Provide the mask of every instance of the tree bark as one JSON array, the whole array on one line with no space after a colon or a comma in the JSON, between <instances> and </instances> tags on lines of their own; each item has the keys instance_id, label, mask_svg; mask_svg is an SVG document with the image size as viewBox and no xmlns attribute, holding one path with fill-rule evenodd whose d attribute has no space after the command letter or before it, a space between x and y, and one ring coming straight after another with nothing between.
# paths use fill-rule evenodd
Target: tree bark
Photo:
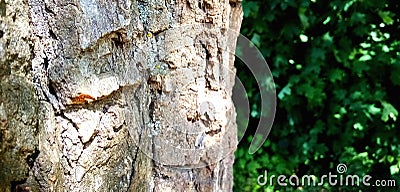
<instances>
[{"instance_id":1,"label":"tree bark","mask_svg":"<svg viewBox=\"0 0 400 192\"><path fill-rule=\"evenodd\" d=\"M235 44L242 18L241 2L234 1L194 0L144 0L140 1L122 0L0 0L0 180L0 191L231 191L233 155L237 142L234 106L231 97L235 74L233 65Z\"/></svg>"}]
</instances>

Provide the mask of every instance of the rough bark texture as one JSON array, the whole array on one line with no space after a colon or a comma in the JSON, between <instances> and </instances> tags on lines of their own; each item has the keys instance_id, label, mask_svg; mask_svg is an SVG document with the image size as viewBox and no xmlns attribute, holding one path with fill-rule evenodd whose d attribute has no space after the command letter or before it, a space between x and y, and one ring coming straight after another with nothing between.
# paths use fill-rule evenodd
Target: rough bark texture
<instances>
[{"instance_id":1,"label":"rough bark texture","mask_svg":"<svg viewBox=\"0 0 400 192\"><path fill-rule=\"evenodd\" d=\"M233 153L236 146L236 135L235 114L231 97L234 80L233 55L236 37L241 23L241 4L235 1L195 0L145 0L141 1L123 0L0 0L0 191L179 191L232 191L232 175Z\"/></svg>"}]
</instances>

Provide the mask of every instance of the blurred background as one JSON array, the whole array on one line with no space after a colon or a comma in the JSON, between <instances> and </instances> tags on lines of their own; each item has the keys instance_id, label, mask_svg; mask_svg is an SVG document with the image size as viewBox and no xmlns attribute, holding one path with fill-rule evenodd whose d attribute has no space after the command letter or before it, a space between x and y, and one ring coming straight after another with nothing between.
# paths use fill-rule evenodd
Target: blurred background
<instances>
[{"instance_id":1,"label":"blurred background","mask_svg":"<svg viewBox=\"0 0 400 192\"><path fill-rule=\"evenodd\" d=\"M335 0L331 1L313 0L262 0L254 1L246 0L242 2L244 15L241 33L252 41L263 54L272 72L276 85L277 104L276 115L272 129L267 140L255 154L249 155L248 150L260 116L260 97L256 82L245 66L237 59L236 65L238 75L246 88L251 110L249 122L238 115L237 121L239 126L249 125L244 137L241 141L235 154L234 175L234 191L400 191L400 128L399 124L400 94L400 0ZM343 175L372 175L371 184L376 179L390 179L396 181L396 187L390 187L340 186L294 186L282 187L276 184L259 186L256 179L268 169L268 175L296 175L300 177L304 175L315 175L317 180L321 175L338 174L335 167L340 163L347 164L347 170Z\"/></svg>"}]
</instances>

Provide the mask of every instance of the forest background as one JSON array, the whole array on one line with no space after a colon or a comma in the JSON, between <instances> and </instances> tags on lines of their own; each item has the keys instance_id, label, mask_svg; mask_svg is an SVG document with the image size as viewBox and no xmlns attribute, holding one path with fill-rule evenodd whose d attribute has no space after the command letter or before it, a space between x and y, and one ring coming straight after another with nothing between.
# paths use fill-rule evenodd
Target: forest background
<instances>
[{"instance_id":1,"label":"forest background","mask_svg":"<svg viewBox=\"0 0 400 192\"><path fill-rule=\"evenodd\" d=\"M276 85L277 102L276 115L273 126L267 140L257 152L251 155L248 151L260 114L260 97L256 82L244 65L237 59L236 65L239 77L246 87L251 109L251 119L247 121L238 115L237 122L240 127L249 122L249 127L235 154L234 177L234 191L371 191L371 186L331 186L327 183L322 186L297 186L283 187L276 184L262 186L257 183L257 178L267 170L269 175L296 175L300 177L304 175L313 175L317 178L330 172L337 175L336 168L341 162L347 166L346 175L372 175L371 184L377 179L396 180L396 187L376 187L372 191L400 191L400 128L399 123L400 95L400 0L335 0L331 1L311 0L284 0L254 1L246 0L242 2L244 15L241 33L252 41L263 54L272 72Z\"/></svg>"}]
</instances>

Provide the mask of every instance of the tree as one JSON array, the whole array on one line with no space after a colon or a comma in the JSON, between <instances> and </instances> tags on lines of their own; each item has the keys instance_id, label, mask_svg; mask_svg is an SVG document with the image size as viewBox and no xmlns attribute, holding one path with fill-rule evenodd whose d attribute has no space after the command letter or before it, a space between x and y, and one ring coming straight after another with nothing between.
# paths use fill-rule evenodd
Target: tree
<instances>
[{"instance_id":1,"label":"tree","mask_svg":"<svg viewBox=\"0 0 400 192\"><path fill-rule=\"evenodd\" d=\"M207 191L217 190L230 191L232 186L233 151L236 147L236 129L234 108L230 97L234 80L233 55L226 50L233 51L241 20L241 4L235 1L161 1L157 0L141 1L98 1L84 0L78 1L0 0L0 76L1 80L0 107L0 191L59 191L63 190L72 191L180 191L184 190ZM229 28L236 33L227 33Z\"/></svg>"}]
</instances>

